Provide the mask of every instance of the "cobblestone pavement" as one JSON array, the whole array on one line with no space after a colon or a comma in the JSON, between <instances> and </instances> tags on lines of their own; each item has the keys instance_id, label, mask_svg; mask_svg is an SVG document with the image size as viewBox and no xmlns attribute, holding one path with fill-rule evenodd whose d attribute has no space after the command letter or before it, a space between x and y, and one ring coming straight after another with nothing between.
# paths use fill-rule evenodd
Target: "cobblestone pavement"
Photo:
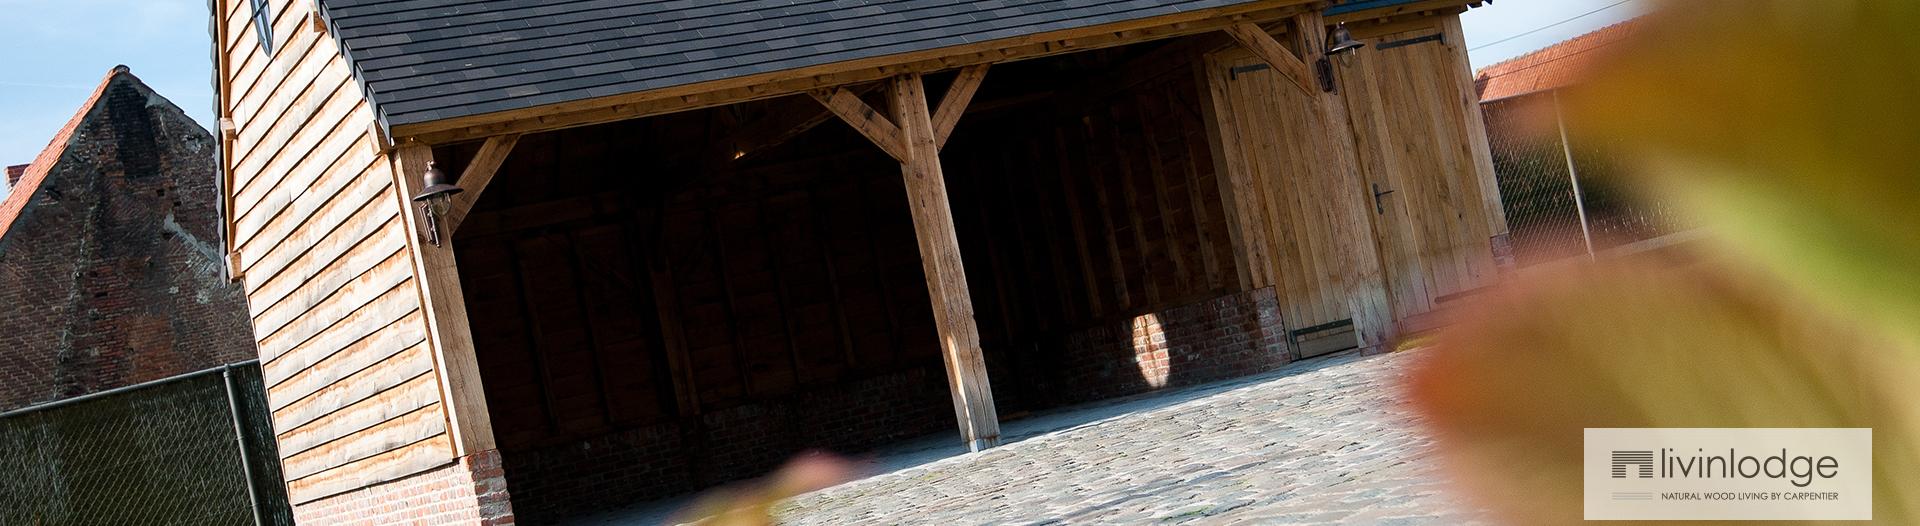
<instances>
[{"instance_id":1,"label":"cobblestone pavement","mask_svg":"<svg viewBox=\"0 0 1920 526\"><path fill-rule=\"evenodd\" d=\"M1365 357L1349 354L1307 361L1251 378L1131 398L1007 423L1012 443L981 453L915 463L911 453L895 458L911 466L795 498L780 508L788 524L918 524L941 525L1086 523L1170 524L1458 524L1478 522L1477 515L1440 490L1444 484L1429 459L1429 440L1418 433L1397 386L1417 351Z\"/></svg>"}]
</instances>

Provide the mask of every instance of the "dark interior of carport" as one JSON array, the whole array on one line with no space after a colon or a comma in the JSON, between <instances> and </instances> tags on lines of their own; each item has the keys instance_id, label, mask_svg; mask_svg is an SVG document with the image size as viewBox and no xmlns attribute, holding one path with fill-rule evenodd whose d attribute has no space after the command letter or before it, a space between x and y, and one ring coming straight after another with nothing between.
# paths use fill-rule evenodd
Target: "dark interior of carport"
<instances>
[{"instance_id":1,"label":"dark interior of carport","mask_svg":"<svg viewBox=\"0 0 1920 526\"><path fill-rule=\"evenodd\" d=\"M815 448L854 454L906 438L954 431L955 422L899 164L803 95L525 136L454 239L488 403L518 516L535 523L687 492L764 473L796 453ZM1062 405L1247 374L1276 367L1290 359L1272 289L1244 289L1209 142L1207 106L1189 54L1174 53L1178 40L1079 53L995 66L941 157L998 413L1004 421ZM443 146L435 154L456 172L479 146ZM929 76L929 93L941 93L953 73ZM878 89L864 89L870 105L886 108Z\"/></svg>"}]
</instances>

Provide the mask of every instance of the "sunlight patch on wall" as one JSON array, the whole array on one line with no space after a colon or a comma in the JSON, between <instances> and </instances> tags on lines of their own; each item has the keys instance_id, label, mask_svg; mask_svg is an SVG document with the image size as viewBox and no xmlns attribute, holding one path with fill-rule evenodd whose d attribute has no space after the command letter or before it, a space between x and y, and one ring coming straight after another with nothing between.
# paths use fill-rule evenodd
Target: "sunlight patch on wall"
<instances>
[{"instance_id":1,"label":"sunlight patch on wall","mask_svg":"<svg viewBox=\"0 0 1920 526\"><path fill-rule=\"evenodd\" d=\"M1167 386L1170 371L1166 349L1166 340L1157 314L1149 313L1131 319L1131 340L1136 363L1140 370L1143 379L1153 388L1158 389Z\"/></svg>"}]
</instances>

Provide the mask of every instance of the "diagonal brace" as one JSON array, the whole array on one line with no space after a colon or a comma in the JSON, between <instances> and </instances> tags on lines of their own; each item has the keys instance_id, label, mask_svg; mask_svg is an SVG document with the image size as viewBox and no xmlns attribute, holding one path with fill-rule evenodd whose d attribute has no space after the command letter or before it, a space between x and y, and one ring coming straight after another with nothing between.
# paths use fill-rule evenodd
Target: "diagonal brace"
<instances>
[{"instance_id":1,"label":"diagonal brace","mask_svg":"<svg viewBox=\"0 0 1920 526\"><path fill-rule=\"evenodd\" d=\"M889 155L901 162L909 162L912 158L899 127L868 105L847 88L835 88L828 90L817 90L809 92L811 96Z\"/></svg>"},{"instance_id":2,"label":"diagonal brace","mask_svg":"<svg viewBox=\"0 0 1920 526\"><path fill-rule=\"evenodd\" d=\"M1309 69L1301 59L1256 24L1242 23L1223 28L1225 32L1243 47L1265 62L1282 75L1291 80L1296 87L1309 96L1315 95L1316 90L1312 84ZM1315 29L1302 27L1294 30L1303 32Z\"/></svg>"},{"instance_id":3,"label":"diagonal brace","mask_svg":"<svg viewBox=\"0 0 1920 526\"><path fill-rule=\"evenodd\" d=\"M938 109L932 116L936 148L943 148L967 107L985 78L989 64L978 64L961 69L941 101Z\"/></svg>"},{"instance_id":4,"label":"diagonal brace","mask_svg":"<svg viewBox=\"0 0 1920 526\"><path fill-rule=\"evenodd\" d=\"M456 231L459 225L471 211L520 138L519 134L510 134L489 137L464 170L456 183L464 191L453 196L448 210L445 215L446 231L450 233Z\"/></svg>"}]
</instances>

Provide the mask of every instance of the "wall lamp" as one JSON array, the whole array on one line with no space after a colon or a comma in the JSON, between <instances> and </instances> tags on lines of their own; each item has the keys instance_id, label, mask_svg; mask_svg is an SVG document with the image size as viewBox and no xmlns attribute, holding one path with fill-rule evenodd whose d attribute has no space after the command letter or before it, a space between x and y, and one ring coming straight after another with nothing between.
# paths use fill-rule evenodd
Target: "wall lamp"
<instances>
[{"instance_id":1,"label":"wall lamp","mask_svg":"<svg viewBox=\"0 0 1920 526\"><path fill-rule=\"evenodd\" d=\"M412 197L412 201L421 203L425 218L425 234L429 243L437 247L442 245L439 221L449 209L452 196L462 192L462 188L451 183L445 173L439 169L434 162L429 161L423 177L424 187L420 193Z\"/></svg>"},{"instance_id":2,"label":"wall lamp","mask_svg":"<svg viewBox=\"0 0 1920 526\"><path fill-rule=\"evenodd\" d=\"M1344 23L1339 23L1329 30L1326 40L1329 44L1322 57L1316 61L1317 76L1324 92L1330 93L1335 91L1332 65L1329 57L1350 53L1366 46L1366 44L1353 38L1349 30L1345 28Z\"/></svg>"}]
</instances>

